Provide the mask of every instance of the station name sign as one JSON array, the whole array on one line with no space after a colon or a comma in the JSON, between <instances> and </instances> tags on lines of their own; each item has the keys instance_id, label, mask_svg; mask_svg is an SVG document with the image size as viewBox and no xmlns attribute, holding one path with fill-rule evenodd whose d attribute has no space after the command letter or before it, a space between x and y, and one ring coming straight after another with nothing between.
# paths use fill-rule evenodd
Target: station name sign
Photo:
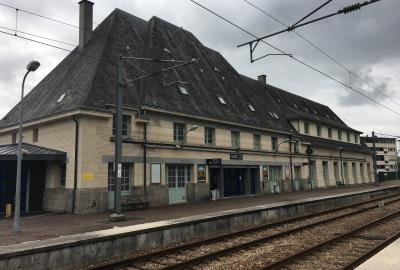
<instances>
[{"instance_id":1,"label":"station name sign","mask_svg":"<svg viewBox=\"0 0 400 270\"><path fill-rule=\"evenodd\" d=\"M233 160L243 160L243 154L237 153L233 153L231 154L230 155L230 159Z\"/></svg>"},{"instance_id":2,"label":"station name sign","mask_svg":"<svg viewBox=\"0 0 400 270\"><path fill-rule=\"evenodd\" d=\"M222 160L217 158L215 159L206 159L206 164L209 165L220 165L222 164Z\"/></svg>"}]
</instances>

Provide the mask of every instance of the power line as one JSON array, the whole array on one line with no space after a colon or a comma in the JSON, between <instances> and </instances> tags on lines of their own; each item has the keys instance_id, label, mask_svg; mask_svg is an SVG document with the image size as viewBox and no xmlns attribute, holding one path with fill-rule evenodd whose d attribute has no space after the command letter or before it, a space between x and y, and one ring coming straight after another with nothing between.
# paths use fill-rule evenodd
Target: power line
<instances>
[{"instance_id":1,"label":"power line","mask_svg":"<svg viewBox=\"0 0 400 270\"><path fill-rule=\"evenodd\" d=\"M293 33L302 39L328 58L333 62L342 68L361 81L390 100L400 106L400 103L395 100L391 97L382 91L375 87L352 71L347 67L339 61L330 55L325 51L314 43L308 39L303 35L302 35L295 30L293 30ZM264 14L269 17L286 27L290 27L287 24L280 20L263 9L247 0L242 0L251 6L258 10Z\"/></svg>"},{"instance_id":2,"label":"power line","mask_svg":"<svg viewBox=\"0 0 400 270\"><path fill-rule=\"evenodd\" d=\"M1 29L3 29L11 31L15 33L14 35L16 35L16 33L20 33L31 36L47 40L63 44L71 46L76 47L77 45L62 41L57 40L55 39L49 38L42 36L34 34L33 34L26 32L15 29L10 28L2 26L0 26Z\"/></svg>"},{"instance_id":3,"label":"power line","mask_svg":"<svg viewBox=\"0 0 400 270\"><path fill-rule=\"evenodd\" d=\"M295 24L284 29L280 31L264 36L255 39L248 42L243 43L237 46L237 47L241 47L246 45L250 45L256 42L258 42L264 39L286 32L292 31L295 29L312 23L341 14L347 14L354 11L358 10L365 6L381 1L382 0L375 0L365 1L362 3L358 3L348 6L345 7L338 11L321 17L316 19L299 24L298 23L300 22L331 1L331 0L327 1L327 2L311 13Z\"/></svg>"},{"instance_id":4,"label":"power line","mask_svg":"<svg viewBox=\"0 0 400 270\"><path fill-rule=\"evenodd\" d=\"M324 72L313 66L293 56L290 57L290 58L303 65L338 83L347 88L355 92L374 103L375 103L379 105L392 112L400 117L400 113L395 111L387 106L361 92L361 91L354 88ZM228 23L232 25L255 38L258 39L258 37L254 34L246 30L240 26L236 24L222 16L194 0L189 0L198 6L202 8L216 16ZM289 54L264 40L260 40L260 42L262 42L267 45L275 49L283 54L289 55Z\"/></svg>"},{"instance_id":5,"label":"power line","mask_svg":"<svg viewBox=\"0 0 400 270\"><path fill-rule=\"evenodd\" d=\"M68 26L78 29L81 29L80 27L63 21L45 16L37 13L22 9L6 4L0 2L0 5L8 8L16 10L16 12L23 12L27 14L33 15L41 18L55 22ZM93 24L97 25L99 24L95 23ZM88 30L92 31L91 30L91 29L87 29ZM82 29L86 30L86 29L82 28Z\"/></svg>"}]
</instances>

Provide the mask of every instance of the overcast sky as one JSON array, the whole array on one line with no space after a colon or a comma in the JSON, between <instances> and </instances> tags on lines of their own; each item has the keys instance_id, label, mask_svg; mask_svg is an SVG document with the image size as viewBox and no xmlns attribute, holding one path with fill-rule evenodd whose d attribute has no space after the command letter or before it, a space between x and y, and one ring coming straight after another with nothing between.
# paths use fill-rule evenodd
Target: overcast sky
<instances>
[{"instance_id":1,"label":"overcast sky","mask_svg":"<svg viewBox=\"0 0 400 270\"><path fill-rule=\"evenodd\" d=\"M249 58L248 47L236 48L238 44L249 41L251 37L197 6L188 0L94 0L94 22L99 23L116 7L147 20L154 15L192 32L204 45L219 51L240 73L255 78L260 74L267 74L267 80L270 84L330 106L348 125L361 131L370 133L373 129L377 132L400 135L400 52L399 48L400 40L400 0L384 0L347 15L340 15L300 28L298 32L314 43L347 68L369 83L370 87L355 77L350 78L348 71L332 61L293 33L285 33L267 40L272 44L341 81L352 86L398 113L393 113L314 71L284 56L272 56L251 64ZM20 86L26 65L32 58L40 61L42 65L38 71L30 75L27 81L28 92L69 53L0 33L0 119L18 102L20 95ZM196 0L247 30L261 36L282 29L281 25L242 0ZM0 0L1 3L36 13L78 26L78 0L38 0L34 1L18 0ZM18 30L74 44L78 44L78 29L37 17L20 11L18 15ZM248 0L287 24L292 24L326 0ZM16 10L0 6L0 27L15 28ZM356 0L335 0L315 14L313 18L337 11L344 6L354 3ZM254 54L259 56L277 51L261 43ZM68 45L42 40L68 49L74 48ZM0 30L12 33L4 28Z\"/></svg>"}]
</instances>

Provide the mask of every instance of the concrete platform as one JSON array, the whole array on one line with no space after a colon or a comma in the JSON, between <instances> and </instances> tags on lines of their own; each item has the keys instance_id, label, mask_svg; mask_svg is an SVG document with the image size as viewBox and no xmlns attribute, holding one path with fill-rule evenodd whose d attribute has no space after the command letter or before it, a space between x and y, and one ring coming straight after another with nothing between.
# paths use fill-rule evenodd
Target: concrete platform
<instances>
[{"instance_id":1,"label":"concrete platform","mask_svg":"<svg viewBox=\"0 0 400 270\"><path fill-rule=\"evenodd\" d=\"M41 232L46 228L49 235L63 229L60 222L65 222L64 226L68 226L70 217L76 227L87 232L42 240L0 246L0 269L69 269L75 267L80 267L101 261L114 256L123 256L135 251L155 247L162 247L187 241L215 236L218 233L228 233L252 226L275 222L345 205L385 195L400 193L400 185L396 182L388 182L379 186L366 186L315 191L311 192L288 193L275 196L257 196L212 202L178 205L132 212L131 220L113 224L108 222L108 214L76 216L72 215L49 216L39 217L43 221L39 223L32 222L37 226L42 226ZM94 227L90 226L95 220L97 225L104 224L112 228L104 230L91 231ZM150 222L153 216L158 214L158 221ZM129 222L139 222L135 225L129 225ZM59 218L58 222L50 221L55 218ZM91 224L86 220L94 218ZM142 219L134 218L139 216L145 217ZM173 219L161 219L166 216ZM49 220L50 224L46 224L44 220Z\"/></svg>"},{"instance_id":2,"label":"concrete platform","mask_svg":"<svg viewBox=\"0 0 400 270\"><path fill-rule=\"evenodd\" d=\"M355 269L358 270L377 270L375 269L384 270L400 270L400 238L394 242L378 253L367 261Z\"/></svg>"}]
</instances>

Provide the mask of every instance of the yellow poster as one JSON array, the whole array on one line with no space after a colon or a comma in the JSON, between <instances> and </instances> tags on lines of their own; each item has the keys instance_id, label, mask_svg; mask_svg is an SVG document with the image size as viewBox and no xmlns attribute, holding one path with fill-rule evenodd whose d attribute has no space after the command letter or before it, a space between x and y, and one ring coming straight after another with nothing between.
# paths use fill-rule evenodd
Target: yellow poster
<instances>
[{"instance_id":1,"label":"yellow poster","mask_svg":"<svg viewBox=\"0 0 400 270\"><path fill-rule=\"evenodd\" d=\"M92 173L83 173L83 180L86 181L90 181L94 180L94 174Z\"/></svg>"}]
</instances>

